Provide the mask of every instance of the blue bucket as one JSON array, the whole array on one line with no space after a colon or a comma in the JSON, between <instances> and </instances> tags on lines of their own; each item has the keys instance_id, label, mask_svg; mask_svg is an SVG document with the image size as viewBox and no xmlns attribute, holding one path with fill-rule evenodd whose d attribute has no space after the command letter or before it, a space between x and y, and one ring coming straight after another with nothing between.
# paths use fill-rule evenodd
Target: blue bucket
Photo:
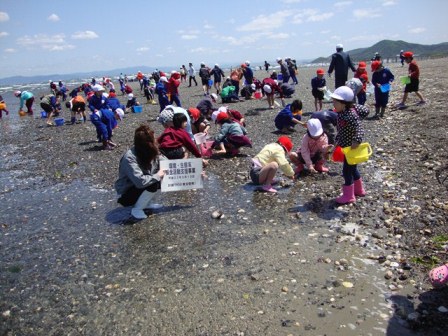
<instances>
[{"instance_id":1,"label":"blue bucket","mask_svg":"<svg viewBox=\"0 0 448 336\"><path fill-rule=\"evenodd\" d=\"M391 84L387 83L382 85L381 86L380 88L381 92L385 93L390 91L390 85Z\"/></svg>"},{"instance_id":2,"label":"blue bucket","mask_svg":"<svg viewBox=\"0 0 448 336\"><path fill-rule=\"evenodd\" d=\"M65 122L64 118L58 118L54 119L54 121L57 127L58 126L63 126Z\"/></svg>"},{"instance_id":3,"label":"blue bucket","mask_svg":"<svg viewBox=\"0 0 448 336\"><path fill-rule=\"evenodd\" d=\"M41 118L47 118L47 112L43 111L41 111Z\"/></svg>"},{"instance_id":4,"label":"blue bucket","mask_svg":"<svg viewBox=\"0 0 448 336\"><path fill-rule=\"evenodd\" d=\"M213 84L213 80L211 79L209 79L208 84L209 87L210 85L210 88Z\"/></svg>"},{"instance_id":5,"label":"blue bucket","mask_svg":"<svg viewBox=\"0 0 448 336\"><path fill-rule=\"evenodd\" d=\"M142 106L136 105L134 106L133 107L133 112L136 113L141 113L143 108Z\"/></svg>"},{"instance_id":6,"label":"blue bucket","mask_svg":"<svg viewBox=\"0 0 448 336\"><path fill-rule=\"evenodd\" d=\"M283 76L280 72L278 75L277 73L277 80L279 81L283 81Z\"/></svg>"}]
</instances>

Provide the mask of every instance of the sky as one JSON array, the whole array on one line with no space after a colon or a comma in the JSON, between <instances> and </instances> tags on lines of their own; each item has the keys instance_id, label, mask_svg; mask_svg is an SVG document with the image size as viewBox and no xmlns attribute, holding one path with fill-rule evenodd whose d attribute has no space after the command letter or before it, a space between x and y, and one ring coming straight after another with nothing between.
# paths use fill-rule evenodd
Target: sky
<instances>
[{"instance_id":1,"label":"sky","mask_svg":"<svg viewBox=\"0 0 448 336\"><path fill-rule=\"evenodd\" d=\"M249 1L227 0L171 0L155 1L147 0L109 1L13 0L0 0L0 78L19 75L27 76L110 70L134 66L169 67L176 69L181 65L191 62L198 68L201 61L211 66L217 64L239 64L248 60L253 64L268 62L274 65L276 57L290 57L297 60L310 60L322 56L330 56L335 50L336 44L343 43L345 52L357 48L369 47L383 39L400 40L413 43L434 44L448 41L448 27L446 16L448 9L448 1L444 0L346 0L338 1L316 0L253 0Z\"/></svg>"}]
</instances>

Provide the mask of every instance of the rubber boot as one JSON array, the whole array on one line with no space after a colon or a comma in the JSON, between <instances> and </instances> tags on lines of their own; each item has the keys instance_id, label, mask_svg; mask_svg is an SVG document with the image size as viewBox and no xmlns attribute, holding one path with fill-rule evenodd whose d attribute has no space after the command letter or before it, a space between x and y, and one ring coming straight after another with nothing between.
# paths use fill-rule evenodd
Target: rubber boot
<instances>
[{"instance_id":1,"label":"rubber boot","mask_svg":"<svg viewBox=\"0 0 448 336\"><path fill-rule=\"evenodd\" d=\"M348 186L344 185L342 187L342 195L336 198L336 202L340 204L344 204L351 203L355 202L356 200L354 193L354 186L353 184Z\"/></svg>"},{"instance_id":2,"label":"rubber boot","mask_svg":"<svg viewBox=\"0 0 448 336\"><path fill-rule=\"evenodd\" d=\"M325 161L323 160L318 161L315 165L315 170L319 171L320 172L327 172L330 170L326 167L324 167L324 163Z\"/></svg>"},{"instance_id":3,"label":"rubber boot","mask_svg":"<svg viewBox=\"0 0 448 336\"><path fill-rule=\"evenodd\" d=\"M298 175L302 172L304 168L304 164L301 164L301 163L297 165L294 171L295 174Z\"/></svg>"},{"instance_id":4,"label":"rubber boot","mask_svg":"<svg viewBox=\"0 0 448 336\"><path fill-rule=\"evenodd\" d=\"M71 117L71 123L72 125L76 123L76 117Z\"/></svg>"},{"instance_id":5,"label":"rubber boot","mask_svg":"<svg viewBox=\"0 0 448 336\"><path fill-rule=\"evenodd\" d=\"M374 118L379 118L380 114L380 107L375 107L375 113Z\"/></svg>"},{"instance_id":6,"label":"rubber boot","mask_svg":"<svg viewBox=\"0 0 448 336\"><path fill-rule=\"evenodd\" d=\"M380 117L384 117L384 115L386 107L381 107L380 112Z\"/></svg>"},{"instance_id":7,"label":"rubber boot","mask_svg":"<svg viewBox=\"0 0 448 336\"><path fill-rule=\"evenodd\" d=\"M365 188L364 190L362 180L361 178L359 179L354 181L354 192L355 196L357 196L362 197L366 195Z\"/></svg>"},{"instance_id":8,"label":"rubber boot","mask_svg":"<svg viewBox=\"0 0 448 336\"><path fill-rule=\"evenodd\" d=\"M145 190L140 196L131 211L131 214L134 218L139 219L143 219L147 218L147 216L143 210L144 210L152 199L156 193L152 193Z\"/></svg>"},{"instance_id":9,"label":"rubber boot","mask_svg":"<svg viewBox=\"0 0 448 336\"><path fill-rule=\"evenodd\" d=\"M144 208L144 210L156 210L162 208L163 206L162 204L154 203L151 202L156 196L160 194L160 189L155 192L149 192L152 194L152 198L150 200Z\"/></svg>"}]
</instances>

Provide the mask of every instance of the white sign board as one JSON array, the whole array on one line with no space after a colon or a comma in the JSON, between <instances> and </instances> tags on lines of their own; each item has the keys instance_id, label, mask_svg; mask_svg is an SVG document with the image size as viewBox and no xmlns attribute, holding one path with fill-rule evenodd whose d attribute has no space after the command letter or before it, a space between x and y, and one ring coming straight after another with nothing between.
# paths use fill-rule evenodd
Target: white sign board
<instances>
[{"instance_id":1,"label":"white sign board","mask_svg":"<svg viewBox=\"0 0 448 336\"><path fill-rule=\"evenodd\" d=\"M202 159L198 158L192 159L170 160L161 160L160 165L161 169L167 171L161 182L161 191L164 192L184 190L203 188L202 171Z\"/></svg>"}]
</instances>

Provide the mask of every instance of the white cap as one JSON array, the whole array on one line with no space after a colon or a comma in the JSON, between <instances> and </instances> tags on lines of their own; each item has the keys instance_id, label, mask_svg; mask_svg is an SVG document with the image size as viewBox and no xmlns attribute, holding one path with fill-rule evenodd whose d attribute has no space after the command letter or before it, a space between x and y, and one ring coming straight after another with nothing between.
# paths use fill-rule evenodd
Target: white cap
<instances>
[{"instance_id":1,"label":"white cap","mask_svg":"<svg viewBox=\"0 0 448 336\"><path fill-rule=\"evenodd\" d=\"M283 59L281 57L277 57L276 60L278 62L279 62Z\"/></svg>"},{"instance_id":2,"label":"white cap","mask_svg":"<svg viewBox=\"0 0 448 336\"><path fill-rule=\"evenodd\" d=\"M218 109L217 111L214 111L211 116L212 121L216 121L217 117L218 114L221 113Z\"/></svg>"},{"instance_id":3,"label":"white cap","mask_svg":"<svg viewBox=\"0 0 448 336\"><path fill-rule=\"evenodd\" d=\"M128 97L128 100L130 100L134 97L133 93L129 93L127 97Z\"/></svg>"},{"instance_id":4,"label":"white cap","mask_svg":"<svg viewBox=\"0 0 448 336\"><path fill-rule=\"evenodd\" d=\"M256 86L253 82L250 86L252 90L256 90Z\"/></svg>"},{"instance_id":5,"label":"white cap","mask_svg":"<svg viewBox=\"0 0 448 336\"><path fill-rule=\"evenodd\" d=\"M161 78L160 76L160 81L163 82L168 82L167 78L165 77L167 76L162 76Z\"/></svg>"},{"instance_id":6,"label":"white cap","mask_svg":"<svg viewBox=\"0 0 448 336\"><path fill-rule=\"evenodd\" d=\"M308 132L309 132L311 136L315 137L320 136L323 132L323 130L322 125L319 119L312 118L314 119L308 119L307 126Z\"/></svg>"},{"instance_id":7,"label":"white cap","mask_svg":"<svg viewBox=\"0 0 448 336\"><path fill-rule=\"evenodd\" d=\"M124 112L121 108L117 108L115 111L119 117L121 121L122 119L123 121L124 116Z\"/></svg>"},{"instance_id":8,"label":"white cap","mask_svg":"<svg viewBox=\"0 0 448 336\"><path fill-rule=\"evenodd\" d=\"M217 101L218 98L217 94L213 93L210 95L213 100Z\"/></svg>"},{"instance_id":9,"label":"white cap","mask_svg":"<svg viewBox=\"0 0 448 336\"><path fill-rule=\"evenodd\" d=\"M245 61L245 64L248 66L250 66L250 61L246 60L248 61Z\"/></svg>"},{"instance_id":10,"label":"white cap","mask_svg":"<svg viewBox=\"0 0 448 336\"><path fill-rule=\"evenodd\" d=\"M342 87L338 87L331 95L331 98L333 98L340 101L348 102L352 102L354 98L354 94L351 88L346 86L340 86Z\"/></svg>"},{"instance_id":11,"label":"white cap","mask_svg":"<svg viewBox=\"0 0 448 336\"><path fill-rule=\"evenodd\" d=\"M223 112L227 113L227 107L225 106L221 106L217 111L218 113Z\"/></svg>"},{"instance_id":12,"label":"white cap","mask_svg":"<svg viewBox=\"0 0 448 336\"><path fill-rule=\"evenodd\" d=\"M95 84L92 88L92 89L94 92L98 92L105 91L105 89L102 85L98 84Z\"/></svg>"},{"instance_id":13,"label":"white cap","mask_svg":"<svg viewBox=\"0 0 448 336\"><path fill-rule=\"evenodd\" d=\"M263 87L264 92L268 94L270 94L272 91L272 89L270 85L265 84Z\"/></svg>"},{"instance_id":14,"label":"white cap","mask_svg":"<svg viewBox=\"0 0 448 336\"><path fill-rule=\"evenodd\" d=\"M343 45L341 44L337 44L336 47L336 49L343 49Z\"/></svg>"}]
</instances>

